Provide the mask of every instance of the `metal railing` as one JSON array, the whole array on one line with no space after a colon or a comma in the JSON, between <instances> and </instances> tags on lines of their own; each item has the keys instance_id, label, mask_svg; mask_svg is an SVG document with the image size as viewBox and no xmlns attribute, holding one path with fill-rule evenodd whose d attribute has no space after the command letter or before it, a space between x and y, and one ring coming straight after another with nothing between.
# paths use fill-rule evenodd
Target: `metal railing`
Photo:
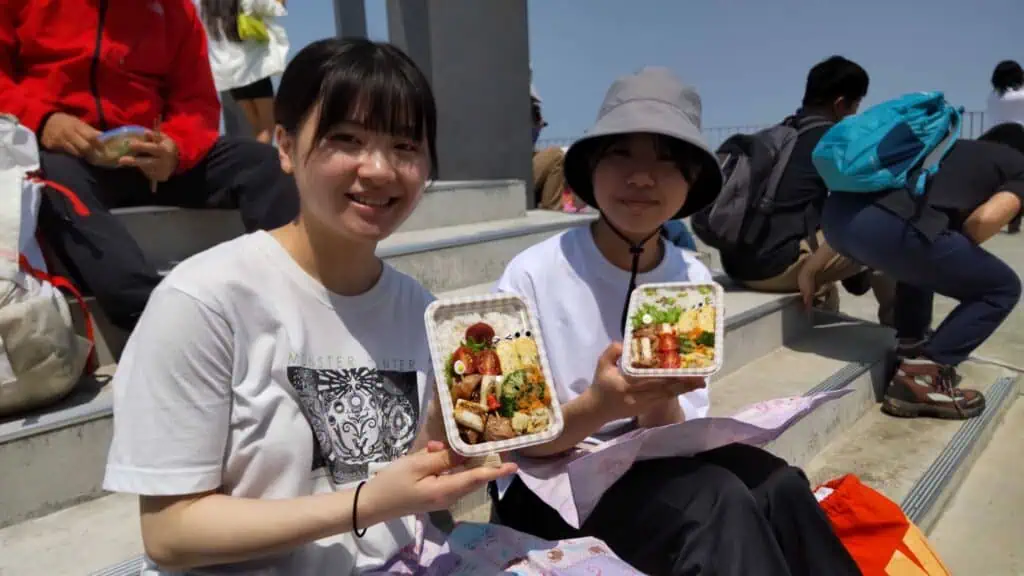
<instances>
[{"instance_id":1,"label":"metal railing","mask_svg":"<svg viewBox=\"0 0 1024 576\"><path fill-rule=\"evenodd\" d=\"M768 123L761 125L745 125L708 127L703 130L710 146L714 149L731 136L738 134L756 132L770 126ZM980 111L970 111L963 114L963 124L961 132L961 138L973 139L983 134L985 130L985 113ZM537 144L538 148L545 148L555 146L562 147L571 145L575 140L574 138L557 137L557 138L540 138Z\"/></svg>"}]
</instances>

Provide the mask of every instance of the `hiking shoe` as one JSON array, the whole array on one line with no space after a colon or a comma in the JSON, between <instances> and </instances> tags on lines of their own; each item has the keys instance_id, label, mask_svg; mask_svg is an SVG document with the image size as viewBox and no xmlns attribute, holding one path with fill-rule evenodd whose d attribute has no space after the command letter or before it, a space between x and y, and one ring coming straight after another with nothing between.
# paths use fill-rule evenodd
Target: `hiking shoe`
<instances>
[{"instance_id":1,"label":"hiking shoe","mask_svg":"<svg viewBox=\"0 0 1024 576\"><path fill-rule=\"evenodd\" d=\"M985 407L985 398L979 391L955 387L960 378L953 367L940 365L925 359L915 359L903 358L900 363L885 394L881 411L893 416L911 418L926 416L945 419L965 420L981 414Z\"/></svg>"}]
</instances>

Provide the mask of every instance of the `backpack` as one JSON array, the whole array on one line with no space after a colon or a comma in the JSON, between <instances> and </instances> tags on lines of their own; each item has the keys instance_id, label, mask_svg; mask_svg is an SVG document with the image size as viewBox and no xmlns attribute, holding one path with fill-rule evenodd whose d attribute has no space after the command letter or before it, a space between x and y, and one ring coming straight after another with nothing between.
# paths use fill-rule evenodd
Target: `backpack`
<instances>
[{"instance_id":1,"label":"backpack","mask_svg":"<svg viewBox=\"0 0 1024 576\"><path fill-rule=\"evenodd\" d=\"M942 92L917 92L879 104L858 115L849 116L831 128L818 143L812 155L814 165L830 190L839 192L870 193L893 189L907 188L915 196L924 195L929 178L937 171L941 161L960 135L963 108L956 108L947 103Z\"/></svg>"},{"instance_id":2,"label":"backpack","mask_svg":"<svg viewBox=\"0 0 1024 576\"><path fill-rule=\"evenodd\" d=\"M72 390L83 374L95 369L90 316L81 295L67 279L49 274L41 247L35 236L42 188L49 186L71 198L78 212L87 214L87 210L71 192L60 186L41 179L38 148L35 135L12 116L0 116L0 417L53 404ZM67 301L58 288L65 288L76 297L85 317L87 337L83 338L76 333Z\"/></svg>"},{"instance_id":3,"label":"backpack","mask_svg":"<svg viewBox=\"0 0 1024 576\"><path fill-rule=\"evenodd\" d=\"M777 125L753 134L740 134L730 137L718 148L717 153L725 180L720 193L715 202L694 215L691 220L693 231L702 241L724 253L735 253L755 244L776 207L775 201L779 185L797 139L807 131L833 124L823 117L791 117Z\"/></svg>"}]
</instances>

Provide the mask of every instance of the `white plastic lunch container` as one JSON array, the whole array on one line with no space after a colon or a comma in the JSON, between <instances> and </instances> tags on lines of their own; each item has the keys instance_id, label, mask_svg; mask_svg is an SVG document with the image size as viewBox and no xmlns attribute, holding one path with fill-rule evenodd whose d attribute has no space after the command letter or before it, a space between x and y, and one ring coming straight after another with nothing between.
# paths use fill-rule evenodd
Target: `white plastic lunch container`
<instances>
[{"instance_id":1,"label":"white plastic lunch container","mask_svg":"<svg viewBox=\"0 0 1024 576\"><path fill-rule=\"evenodd\" d=\"M628 306L621 367L625 374L636 377L658 377L709 376L719 371L723 366L725 305L723 288L717 283L676 282L643 284L637 287L632 294ZM675 335L677 327L694 323L706 324L706 307L710 307L714 314L713 329L713 346L707 346L713 350L710 365L697 367L662 368L633 366L637 355L653 354L659 347L656 339L643 342L641 338L634 344L634 329L652 327L660 334L666 325ZM680 341L679 357L684 361L686 354Z\"/></svg>"},{"instance_id":2,"label":"white plastic lunch container","mask_svg":"<svg viewBox=\"0 0 1024 576\"><path fill-rule=\"evenodd\" d=\"M558 398L553 386L552 374L539 326L526 302L518 296L509 294L491 294L433 301L424 314L439 400L441 404L447 438L452 449L463 456L473 457L515 450L552 441L563 432L564 419ZM540 366L550 398L551 420L546 430L505 440L469 444L461 438L455 418L454 404L448 382L448 361L462 342L466 329L477 322L488 323L495 331L495 340L525 336L533 338L537 348Z\"/></svg>"}]
</instances>

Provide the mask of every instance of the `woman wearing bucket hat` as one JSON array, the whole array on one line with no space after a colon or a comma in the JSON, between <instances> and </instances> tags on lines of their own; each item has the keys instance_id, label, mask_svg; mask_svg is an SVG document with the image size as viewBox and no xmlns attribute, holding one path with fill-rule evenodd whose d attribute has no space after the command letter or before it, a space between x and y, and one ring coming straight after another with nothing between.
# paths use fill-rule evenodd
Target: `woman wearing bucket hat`
<instances>
[{"instance_id":1,"label":"woman wearing bucket hat","mask_svg":"<svg viewBox=\"0 0 1024 576\"><path fill-rule=\"evenodd\" d=\"M625 306L631 292L639 283L713 280L710 272L693 255L663 240L658 232L666 220L684 218L713 202L723 182L717 161L700 134L701 103L698 94L663 68L647 68L616 81L609 90L594 126L567 151L565 166L567 181L580 198L602 214L591 226L575 228L526 250L509 263L497 289L522 295L535 307L542 328L557 391L565 411L566 427L560 439L524 451L525 455L539 457L558 454L587 439L600 442L637 427L653 427L706 416L709 404L705 380L694 378L631 380L619 370ZM843 575L860 573L821 511L802 472L761 449L742 445L731 445L691 457L638 461L603 497L577 531L517 479L499 481L493 494L502 523L546 539L585 534L600 538L637 568L651 574L790 575Z\"/></svg>"}]
</instances>

